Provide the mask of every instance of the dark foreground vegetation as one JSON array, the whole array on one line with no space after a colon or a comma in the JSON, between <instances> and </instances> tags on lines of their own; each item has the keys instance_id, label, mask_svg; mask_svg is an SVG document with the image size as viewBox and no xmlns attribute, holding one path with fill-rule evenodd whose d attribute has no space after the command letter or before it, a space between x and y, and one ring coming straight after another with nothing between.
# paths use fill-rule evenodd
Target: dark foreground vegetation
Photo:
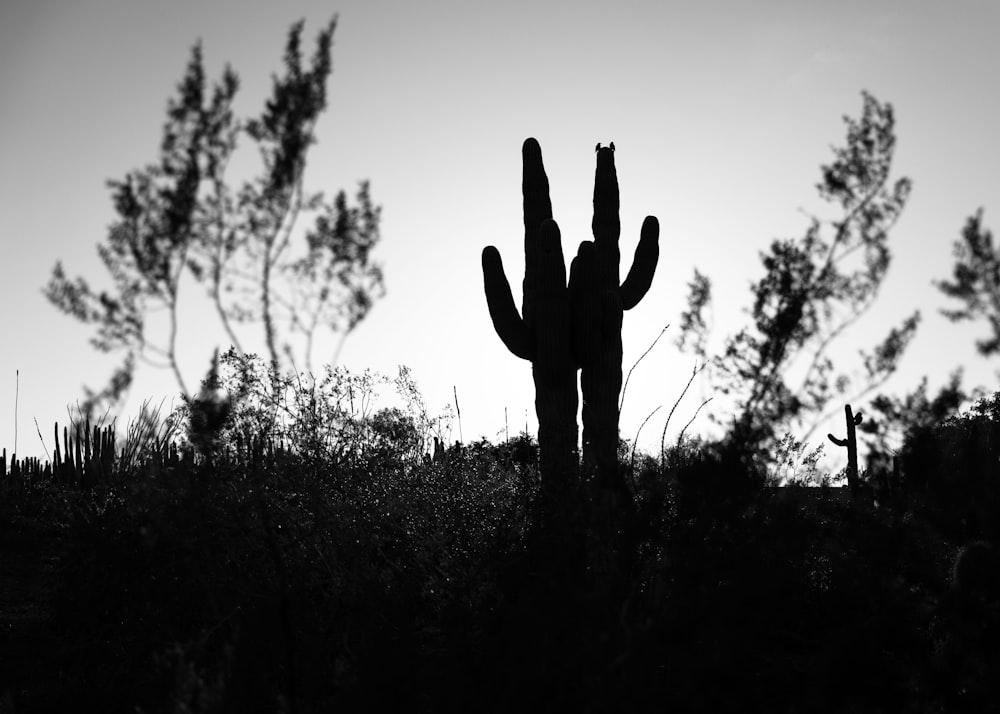
<instances>
[{"instance_id":1,"label":"dark foreground vegetation","mask_svg":"<svg viewBox=\"0 0 1000 714\"><path fill-rule=\"evenodd\" d=\"M963 416L911 433L900 455L896 481L861 472L861 482L888 486L852 499L839 488L775 488L762 459L726 443L684 442L659 463L645 456L623 470L636 506L618 523L605 522L601 491L584 479L551 517L543 518L537 444L525 434L499 444L480 442L424 452L429 420L411 388L409 408L352 413L371 380L333 371L324 383L295 391L291 400L246 399L235 407L200 399L163 421L136 422L111 452L93 446L95 429L64 442L57 461L28 474L20 464L0 481L0 663L0 711L206 712L449 711L622 711L912 712L995 711L1000 699L1000 595L996 542L1000 499L1000 394ZM396 387L413 388L403 372Z\"/></svg>"}]
</instances>

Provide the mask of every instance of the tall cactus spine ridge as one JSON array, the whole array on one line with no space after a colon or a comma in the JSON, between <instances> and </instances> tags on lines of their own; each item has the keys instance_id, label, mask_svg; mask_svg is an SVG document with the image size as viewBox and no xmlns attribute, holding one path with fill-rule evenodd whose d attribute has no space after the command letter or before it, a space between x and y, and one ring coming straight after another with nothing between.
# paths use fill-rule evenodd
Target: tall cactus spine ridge
<instances>
[{"instance_id":1,"label":"tall cactus spine ridge","mask_svg":"<svg viewBox=\"0 0 1000 714\"><path fill-rule=\"evenodd\" d=\"M859 488L858 455L856 433L856 426L862 423L863 418L860 411L854 415L850 404L845 404L845 415L847 438L842 440L828 433L829 440L836 445L848 448L848 462L847 475L849 492L856 494Z\"/></svg>"}]
</instances>

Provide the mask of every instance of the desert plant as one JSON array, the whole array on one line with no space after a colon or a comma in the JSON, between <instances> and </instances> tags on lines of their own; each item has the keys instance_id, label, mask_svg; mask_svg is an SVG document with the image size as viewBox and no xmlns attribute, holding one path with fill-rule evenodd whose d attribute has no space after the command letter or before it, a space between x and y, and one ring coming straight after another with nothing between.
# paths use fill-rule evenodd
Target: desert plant
<instances>
[{"instance_id":1,"label":"desert plant","mask_svg":"<svg viewBox=\"0 0 1000 714\"><path fill-rule=\"evenodd\" d=\"M968 392L962 387L963 370L959 368L950 374L948 382L941 387L936 395L928 393L928 379L925 375L913 390L901 396L880 394L869 401L869 411L877 416L866 421L858 428L870 459L890 463L893 455L903 444L908 434L916 430L930 428L945 421L949 417L957 414L961 405L971 399L978 399L986 395L986 390L978 387Z\"/></svg>"},{"instance_id":2,"label":"desert plant","mask_svg":"<svg viewBox=\"0 0 1000 714\"><path fill-rule=\"evenodd\" d=\"M658 258L658 222L647 216L631 271L623 284L619 284L619 198L613 147L599 148L595 180L593 229L595 241L582 241L571 264L568 286L559 229L552 217L549 189L538 141L529 137L522 146L523 170L525 272L521 315L517 311L498 250L490 245L483 250L482 261L486 299L496 332L513 355L532 362L544 501L549 512L575 484L578 467L576 412L579 400L576 382L576 368L583 367L584 464L597 470L599 480L609 486L624 487L617 463L618 429L618 397L622 384L622 356L621 327L623 310L634 308L649 288Z\"/></svg>"},{"instance_id":3,"label":"desert plant","mask_svg":"<svg viewBox=\"0 0 1000 714\"><path fill-rule=\"evenodd\" d=\"M585 334L593 332L597 347L579 352L583 405L583 460L585 468L595 471L603 487L625 493L625 485L618 467L617 450L619 439L619 393L622 388L622 344L621 331L624 311L635 307L649 289L658 260L658 221L650 215L644 221L632 266L624 282L620 282L620 248L619 189L612 145L608 147L598 147L595 177L593 229L597 278L596 292L574 306L574 326Z\"/></svg>"},{"instance_id":4,"label":"desert plant","mask_svg":"<svg viewBox=\"0 0 1000 714\"><path fill-rule=\"evenodd\" d=\"M234 117L233 106L240 80L229 66L212 89L207 86L201 47L196 44L175 98L169 102L158 161L109 183L117 216L98 252L113 281L113 292L98 291L82 278L71 279L57 262L44 294L58 309L97 328L91 344L102 352L123 351L126 357L106 387L96 393L88 388L85 409L91 415L100 402L118 403L130 386L139 359L171 368L182 393L189 394L177 361L178 309L182 279L187 276L204 285L229 342L242 352L235 325L259 319L270 362L294 365L290 335L305 337L304 362L309 371L315 333L326 326L346 337L383 293L382 270L369 256L379 238L380 209L370 199L368 184L362 181L353 206L342 190L331 200L303 188L304 173L318 118L326 107L326 83L330 73L334 18L320 31L310 64L302 61L302 21L290 27L284 54L284 75L274 77L272 94L259 116L241 121ZM260 174L234 187L225 172L241 140L249 140L259 152L262 166ZM159 308L165 309L170 330L162 344L150 339L147 316ZM305 235L305 250L297 257L290 238L305 213L316 219Z\"/></svg>"},{"instance_id":5,"label":"desert plant","mask_svg":"<svg viewBox=\"0 0 1000 714\"><path fill-rule=\"evenodd\" d=\"M954 263L952 281L935 281L935 286L948 297L961 301L964 305L959 309L941 310L942 314L951 321L957 322L981 318L987 321L992 332L991 336L976 342L977 349L981 355L986 356L1000 352L1000 257L994 245L992 233L983 225L983 208L968 218L960 239L953 242Z\"/></svg>"},{"instance_id":6,"label":"desert plant","mask_svg":"<svg viewBox=\"0 0 1000 714\"><path fill-rule=\"evenodd\" d=\"M849 489L853 495L859 489L858 473L858 460L857 449L856 426L862 423L863 418L860 411L856 414L852 414L851 405L845 404L846 438L840 439L832 434L828 434L829 440L837 446L846 447L848 451L847 479Z\"/></svg>"},{"instance_id":7,"label":"desert plant","mask_svg":"<svg viewBox=\"0 0 1000 714\"><path fill-rule=\"evenodd\" d=\"M540 465L543 475L543 498L550 509L563 499L574 484L578 465L576 412L578 407L572 324L573 306L584 298L581 280L594 278L595 260L592 244L588 249L581 244L578 261L571 268L568 288L558 226L553 221L548 185L538 141L529 137L522 146L525 271L521 315L517 311L499 253L494 246L485 247L482 254L484 285L490 315L497 334L511 353L532 363L538 431Z\"/></svg>"},{"instance_id":8,"label":"desert plant","mask_svg":"<svg viewBox=\"0 0 1000 714\"><path fill-rule=\"evenodd\" d=\"M727 427L731 441L742 447L766 452L782 432L812 416L813 423L803 436L805 440L831 414L825 411L832 400L852 393L855 400L886 383L919 326L919 312L914 312L863 357L863 380L854 379L847 373L835 375L829 347L873 305L891 262L887 235L904 209L912 184L906 177L891 182L890 175L896 140L893 107L864 92L861 118L844 117L847 127L846 146L835 148L833 161L821 167L822 181L816 186L821 199L834 205L839 216L829 222L813 216L801 239L775 240L761 258L765 275L752 286L751 324L726 339L721 356L710 360L706 347L708 326L702 314L711 305L711 282L698 270L689 286L688 308L682 315L678 343L718 369L708 372L716 391L736 398L736 416ZM800 364L805 368L800 383L789 377ZM852 270L846 259L851 255L863 263Z\"/></svg>"},{"instance_id":9,"label":"desert plant","mask_svg":"<svg viewBox=\"0 0 1000 714\"><path fill-rule=\"evenodd\" d=\"M900 453L903 483L909 507L918 512L946 536L956 541L985 538L994 542L1000 539L1000 486L996 466L1000 457L1000 392L976 402L966 413L950 417L939 423L915 428L910 431Z\"/></svg>"},{"instance_id":10,"label":"desert plant","mask_svg":"<svg viewBox=\"0 0 1000 714\"><path fill-rule=\"evenodd\" d=\"M821 443L807 453L807 442L797 440L787 431L775 445L773 462L768 471L767 485L778 486L798 485L811 486L829 486L831 479L829 473L821 472L817 465L822 456L825 445Z\"/></svg>"}]
</instances>

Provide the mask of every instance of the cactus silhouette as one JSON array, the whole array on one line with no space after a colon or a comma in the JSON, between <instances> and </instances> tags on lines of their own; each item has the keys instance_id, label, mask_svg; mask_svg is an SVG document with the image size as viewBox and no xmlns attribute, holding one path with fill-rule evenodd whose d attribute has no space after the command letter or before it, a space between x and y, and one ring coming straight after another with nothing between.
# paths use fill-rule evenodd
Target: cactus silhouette
<instances>
[{"instance_id":1,"label":"cactus silhouette","mask_svg":"<svg viewBox=\"0 0 1000 714\"><path fill-rule=\"evenodd\" d=\"M858 476L858 464L856 430L856 426L862 423L863 418L860 410L856 415L852 415L852 407L848 403L845 407L845 415L847 434L846 439L840 439L828 433L828 437L836 446L847 447L848 451L848 465L847 474L849 491L853 494L857 492L859 487Z\"/></svg>"},{"instance_id":2,"label":"cactus silhouette","mask_svg":"<svg viewBox=\"0 0 1000 714\"><path fill-rule=\"evenodd\" d=\"M549 512L562 501L574 484L578 466L576 411L578 407L575 363L572 346L572 294L579 292L584 273L572 274L568 287L559 230L552 217L548 183L538 142L530 137L522 146L525 273L521 314L517 311L499 253L495 247L487 245L482 254L484 285L489 310L496 332L511 353L532 363L536 412L538 420L539 465L543 476L543 500ZM593 266L593 255L584 262ZM593 277L593 269L586 272Z\"/></svg>"},{"instance_id":3,"label":"cactus silhouette","mask_svg":"<svg viewBox=\"0 0 1000 714\"><path fill-rule=\"evenodd\" d=\"M613 144L598 149L594 193L594 212L592 226L597 275L596 292L588 294L575 308L575 318L584 330L583 335L588 344L579 354L581 367L581 383L583 399L583 461L585 470L596 472L599 485L627 494L617 461L619 415L618 399L622 384L622 363L623 351L621 333L624 311L634 308L646 294L651 284L659 256L657 218L648 215L644 221L632 265L624 282L619 283L620 258L619 241L621 229L619 215L619 189L614 158L615 150Z\"/></svg>"},{"instance_id":4,"label":"cactus silhouette","mask_svg":"<svg viewBox=\"0 0 1000 714\"><path fill-rule=\"evenodd\" d=\"M576 410L579 402L575 369L583 367L584 464L597 470L600 483L624 486L617 467L618 418L617 400L622 381L622 311L635 306L648 291L658 258L658 222L651 216L645 220L634 263L624 284L619 285L619 194L612 147L598 148L594 198L593 241L582 241L572 262L568 285L559 229L552 217L549 189L538 141L529 137L522 146L525 241L525 269L521 315L517 311L498 250L488 245L482 255L485 291L490 315L497 333L512 354L532 362L539 427L539 457L543 478L543 496L551 508L575 485L578 466Z\"/></svg>"}]
</instances>

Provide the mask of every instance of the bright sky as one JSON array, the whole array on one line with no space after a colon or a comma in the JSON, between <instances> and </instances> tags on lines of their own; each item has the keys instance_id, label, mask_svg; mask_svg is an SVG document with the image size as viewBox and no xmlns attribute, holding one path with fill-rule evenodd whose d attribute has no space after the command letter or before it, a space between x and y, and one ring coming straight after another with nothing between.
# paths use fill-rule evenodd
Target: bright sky
<instances>
[{"instance_id":1,"label":"bright sky","mask_svg":"<svg viewBox=\"0 0 1000 714\"><path fill-rule=\"evenodd\" d=\"M840 344L847 357L871 346L917 307L925 320L889 391L908 392L925 373L935 390L957 365L967 367L966 385L993 384L995 367L975 354L973 341L987 326L953 326L937 314L946 302L930 283L950 275L951 245L969 215L983 205L986 226L999 230L1000 94L994 75L1000 64L1000 5L990 0L919 0L635 2L386 2L375 0L256 2L14 1L0 8L0 233L6 275L0 283L4 336L0 359L0 446L14 447L15 371L20 370L18 451L23 455L44 455L33 420L37 418L50 451L52 425L81 394L81 385L103 386L117 358L94 353L86 341L93 331L53 308L40 293L56 260L103 288L105 275L95 251L114 215L106 182L156 159L167 100L184 71L192 44L201 37L210 79L229 61L243 81L236 112L243 118L259 112L280 61L288 26L305 17L308 53L321 26L338 12L327 111L319 125L306 176L306 188L353 192L358 180L370 179L374 200L383 206L382 241L376 255L385 267L387 294L345 345L340 364L394 374L398 364L409 365L432 410L450 402L457 387L465 440L502 433L506 406L513 434L525 420L536 431L530 365L510 355L493 332L483 293L479 253L487 243L499 247L519 305L523 266L519 146L528 135L540 140L567 254L590 235L595 143L614 141L621 190L623 276L647 213L661 221L661 259L650 293L624 320L625 372L667 323L674 325L632 376L622 416L622 433L630 439L653 408L664 405L640 434L640 447L657 452L664 421L694 364L673 345L694 266L714 279L716 344L743 324L749 283L762 275L758 254L775 238L800 236L808 222L802 212L824 210L814 188L832 147L844 141L843 115L860 116L862 89L895 106L897 122L896 175L914 179L913 196L889 240L895 258L877 304ZM184 298L179 348L186 381L196 385L222 332L194 288ZM170 373L143 367L122 417L132 416L143 399L177 393ZM710 391L696 384L676 412L667 437L675 435ZM709 428L702 415L691 429Z\"/></svg>"}]
</instances>

